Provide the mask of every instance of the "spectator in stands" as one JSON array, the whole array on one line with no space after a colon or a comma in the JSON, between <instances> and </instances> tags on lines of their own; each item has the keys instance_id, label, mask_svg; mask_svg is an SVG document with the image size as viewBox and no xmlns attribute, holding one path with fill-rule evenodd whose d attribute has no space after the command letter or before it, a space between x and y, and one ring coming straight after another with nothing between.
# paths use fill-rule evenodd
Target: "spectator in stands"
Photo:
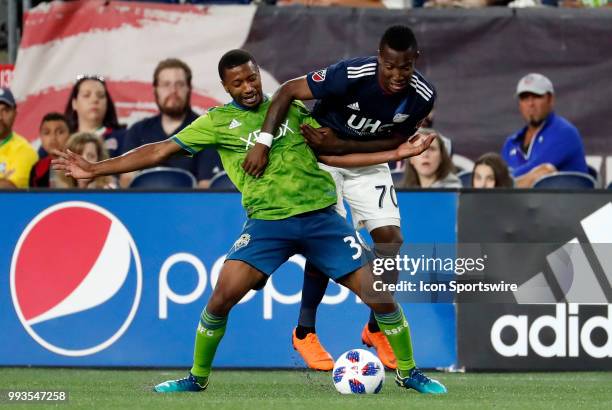
<instances>
[{"instance_id":1,"label":"spectator in stands","mask_svg":"<svg viewBox=\"0 0 612 410\"><path fill-rule=\"evenodd\" d=\"M385 8L384 0L278 0L273 3L280 6L287 5L299 5L319 7L332 6L338 6L362 8L366 7L373 8Z\"/></svg>"},{"instance_id":2,"label":"spectator in stands","mask_svg":"<svg viewBox=\"0 0 612 410\"><path fill-rule=\"evenodd\" d=\"M32 148L27 140L12 130L17 113L17 106L12 92L7 88L0 88L0 188L27 188L30 171L32 167L38 159L36 151Z\"/></svg>"},{"instance_id":3,"label":"spectator in stands","mask_svg":"<svg viewBox=\"0 0 612 410\"><path fill-rule=\"evenodd\" d=\"M192 87L192 73L190 67L180 59L170 58L160 62L154 70L153 79L154 94L156 103L160 112L158 115L141 120L130 127L125 136L122 151L125 152L145 144L162 141L167 139L180 131L196 119L198 115L192 110L190 102ZM207 149L200 152L193 157L179 156L174 156L163 164L165 166L181 168L192 173L198 181L198 186L202 188L208 188L209 182L214 175L223 169L217 152L211 149ZM122 187L127 187L133 178L134 173L122 174L119 181Z\"/></svg>"},{"instance_id":4,"label":"spectator in stands","mask_svg":"<svg viewBox=\"0 0 612 410\"><path fill-rule=\"evenodd\" d=\"M84 157L87 161L95 162L110 158L108 153L99 137L95 133L80 132L71 135L66 144L65 148ZM83 189L87 188L92 189L113 189L117 187L114 177L109 176L99 177L92 180L78 180L60 173L56 173L53 178L52 185L57 188L79 188Z\"/></svg>"},{"instance_id":5,"label":"spectator in stands","mask_svg":"<svg viewBox=\"0 0 612 410\"><path fill-rule=\"evenodd\" d=\"M55 150L63 151L66 144L69 138L70 134L68 121L63 114L52 112L45 115L41 122L39 131L42 149L49 154L41 159L35 164L30 173L30 187L50 187L51 161L54 157L52 153Z\"/></svg>"},{"instance_id":6,"label":"spectator in stands","mask_svg":"<svg viewBox=\"0 0 612 410\"><path fill-rule=\"evenodd\" d=\"M102 138L105 147L111 156L118 156L122 138L125 132L125 127L119 123L114 103L112 98L108 91L104 78L96 75L79 75L73 87L65 109L65 115L69 122L71 133L80 132L91 132Z\"/></svg>"},{"instance_id":7,"label":"spectator in stands","mask_svg":"<svg viewBox=\"0 0 612 410\"><path fill-rule=\"evenodd\" d=\"M564 118L554 113L553 109L555 100L553 85L549 79L541 74L532 73L523 77L518 83L516 93L519 103L519 110L526 123L523 128L507 138L502 150L502 156L509 165L517 187L531 187L538 178L557 171L572 171L588 173L584 150L581 136L576 127Z\"/></svg>"},{"instance_id":8,"label":"spectator in stands","mask_svg":"<svg viewBox=\"0 0 612 410\"><path fill-rule=\"evenodd\" d=\"M454 167L452 163L446 143L438 132L432 129L421 128L418 132L425 135L435 134L435 138L430 147L420 155L410 158L406 165L405 176L399 187L408 188L416 187L429 188L460 188L462 185L458 177L453 173Z\"/></svg>"},{"instance_id":9,"label":"spectator in stands","mask_svg":"<svg viewBox=\"0 0 612 410\"><path fill-rule=\"evenodd\" d=\"M509 188L513 187L513 181L509 173L507 165L501 156L496 153L491 152L482 155L475 163L472 174L472 187L477 188Z\"/></svg>"}]
</instances>

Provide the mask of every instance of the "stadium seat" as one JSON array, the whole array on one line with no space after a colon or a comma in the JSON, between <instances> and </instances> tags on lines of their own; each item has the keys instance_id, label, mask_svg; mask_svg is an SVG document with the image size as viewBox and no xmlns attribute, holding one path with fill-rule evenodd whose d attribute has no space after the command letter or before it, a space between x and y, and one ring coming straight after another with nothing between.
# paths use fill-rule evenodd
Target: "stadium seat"
<instances>
[{"instance_id":1,"label":"stadium seat","mask_svg":"<svg viewBox=\"0 0 612 410\"><path fill-rule=\"evenodd\" d=\"M599 174L599 172L592 166L587 164L588 174L593 177L596 182L596 187L601 187L602 185L600 181Z\"/></svg>"},{"instance_id":2,"label":"stadium seat","mask_svg":"<svg viewBox=\"0 0 612 410\"><path fill-rule=\"evenodd\" d=\"M180 168L164 167L156 167L138 172L130 184L128 188L161 189L170 189L191 188L195 188L197 184L195 177L189 172Z\"/></svg>"},{"instance_id":3,"label":"stadium seat","mask_svg":"<svg viewBox=\"0 0 612 410\"><path fill-rule=\"evenodd\" d=\"M539 189L592 189L596 187L596 180L591 175L578 172L558 172L553 174L544 176L536 181L533 187Z\"/></svg>"},{"instance_id":4,"label":"stadium seat","mask_svg":"<svg viewBox=\"0 0 612 410\"><path fill-rule=\"evenodd\" d=\"M213 177L210 182L209 188L210 190L231 191L238 191L237 189L224 170Z\"/></svg>"},{"instance_id":5,"label":"stadium seat","mask_svg":"<svg viewBox=\"0 0 612 410\"><path fill-rule=\"evenodd\" d=\"M394 186L399 186L403 180L404 178L404 171L400 171L392 171L391 173L392 179Z\"/></svg>"},{"instance_id":6,"label":"stadium seat","mask_svg":"<svg viewBox=\"0 0 612 410\"><path fill-rule=\"evenodd\" d=\"M472 185L472 171L462 171L457 174L457 175L461 181L463 187L471 187Z\"/></svg>"}]
</instances>

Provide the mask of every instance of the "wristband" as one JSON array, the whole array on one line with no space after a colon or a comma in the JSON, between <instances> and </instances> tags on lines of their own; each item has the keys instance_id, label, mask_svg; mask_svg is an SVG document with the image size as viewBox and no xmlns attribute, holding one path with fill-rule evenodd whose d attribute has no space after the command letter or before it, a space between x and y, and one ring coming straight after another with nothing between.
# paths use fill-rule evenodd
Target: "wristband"
<instances>
[{"instance_id":1,"label":"wristband","mask_svg":"<svg viewBox=\"0 0 612 410\"><path fill-rule=\"evenodd\" d=\"M267 147L271 147L274 138L272 134L270 133L264 132L260 132L258 136L257 137L257 143L260 143L266 145Z\"/></svg>"}]
</instances>

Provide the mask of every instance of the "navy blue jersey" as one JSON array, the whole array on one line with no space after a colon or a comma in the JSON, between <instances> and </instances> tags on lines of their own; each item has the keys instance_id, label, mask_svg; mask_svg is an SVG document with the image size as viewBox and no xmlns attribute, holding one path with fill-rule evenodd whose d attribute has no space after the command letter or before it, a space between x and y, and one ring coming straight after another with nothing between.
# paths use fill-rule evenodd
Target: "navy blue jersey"
<instances>
[{"instance_id":1,"label":"navy blue jersey","mask_svg":"<svg viewBox=\"0 0 612 410\"><path fill-rule=\"evenodd\" d=\"M326 69L312 72L306 76L312 95L318 100L313 109L312 115L321 125L332 128L344 138L359 139L369 139L384 138L399 134L408 137L414 134L419 124L431 111L436 97L435 89L421 74L415 71L406 90L401 93L389 94L384 91L379 83L377 57L371 56L340 61Z\"/></svg>"}]
</instances>

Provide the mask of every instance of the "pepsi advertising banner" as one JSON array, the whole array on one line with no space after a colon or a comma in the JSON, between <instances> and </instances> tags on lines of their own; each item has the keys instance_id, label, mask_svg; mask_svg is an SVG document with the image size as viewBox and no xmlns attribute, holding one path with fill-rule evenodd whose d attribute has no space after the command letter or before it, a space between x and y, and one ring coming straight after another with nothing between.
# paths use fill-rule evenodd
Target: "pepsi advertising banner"
<instances>
[{"instance_id":1,"label":"pepsi advertising banner","mask_svg":"<svg viewBox=\"0 0 612 410\"><path fill-rule=\"evenodd\" d=\"M191 365L194 335L200 314L216 283L227 252L239 236L246 218L238 194L201 192L168 193L63 191L59 192L0 192L0 211L4 216L1 230L0 255L0 322L2 330L1 366L125 366L186 367ZM215 367L287 367L304 366L291 345L291 333L297 321L305 259L297 254L276 272L261 291L251 291L231 312L226 334L215 359ZM417 243L455 243L457 193L453 192L402 192L398 194L405 241ZM455 310L452 304L422 304L404 304L404 310L411 326L417 362L423 367L447 367L456 363ZM333 356L362 345L360 335L369 313L367 307L344 287L331 283L318 313L317 326L319 337Z\"/></svg>"}]
</instances>

